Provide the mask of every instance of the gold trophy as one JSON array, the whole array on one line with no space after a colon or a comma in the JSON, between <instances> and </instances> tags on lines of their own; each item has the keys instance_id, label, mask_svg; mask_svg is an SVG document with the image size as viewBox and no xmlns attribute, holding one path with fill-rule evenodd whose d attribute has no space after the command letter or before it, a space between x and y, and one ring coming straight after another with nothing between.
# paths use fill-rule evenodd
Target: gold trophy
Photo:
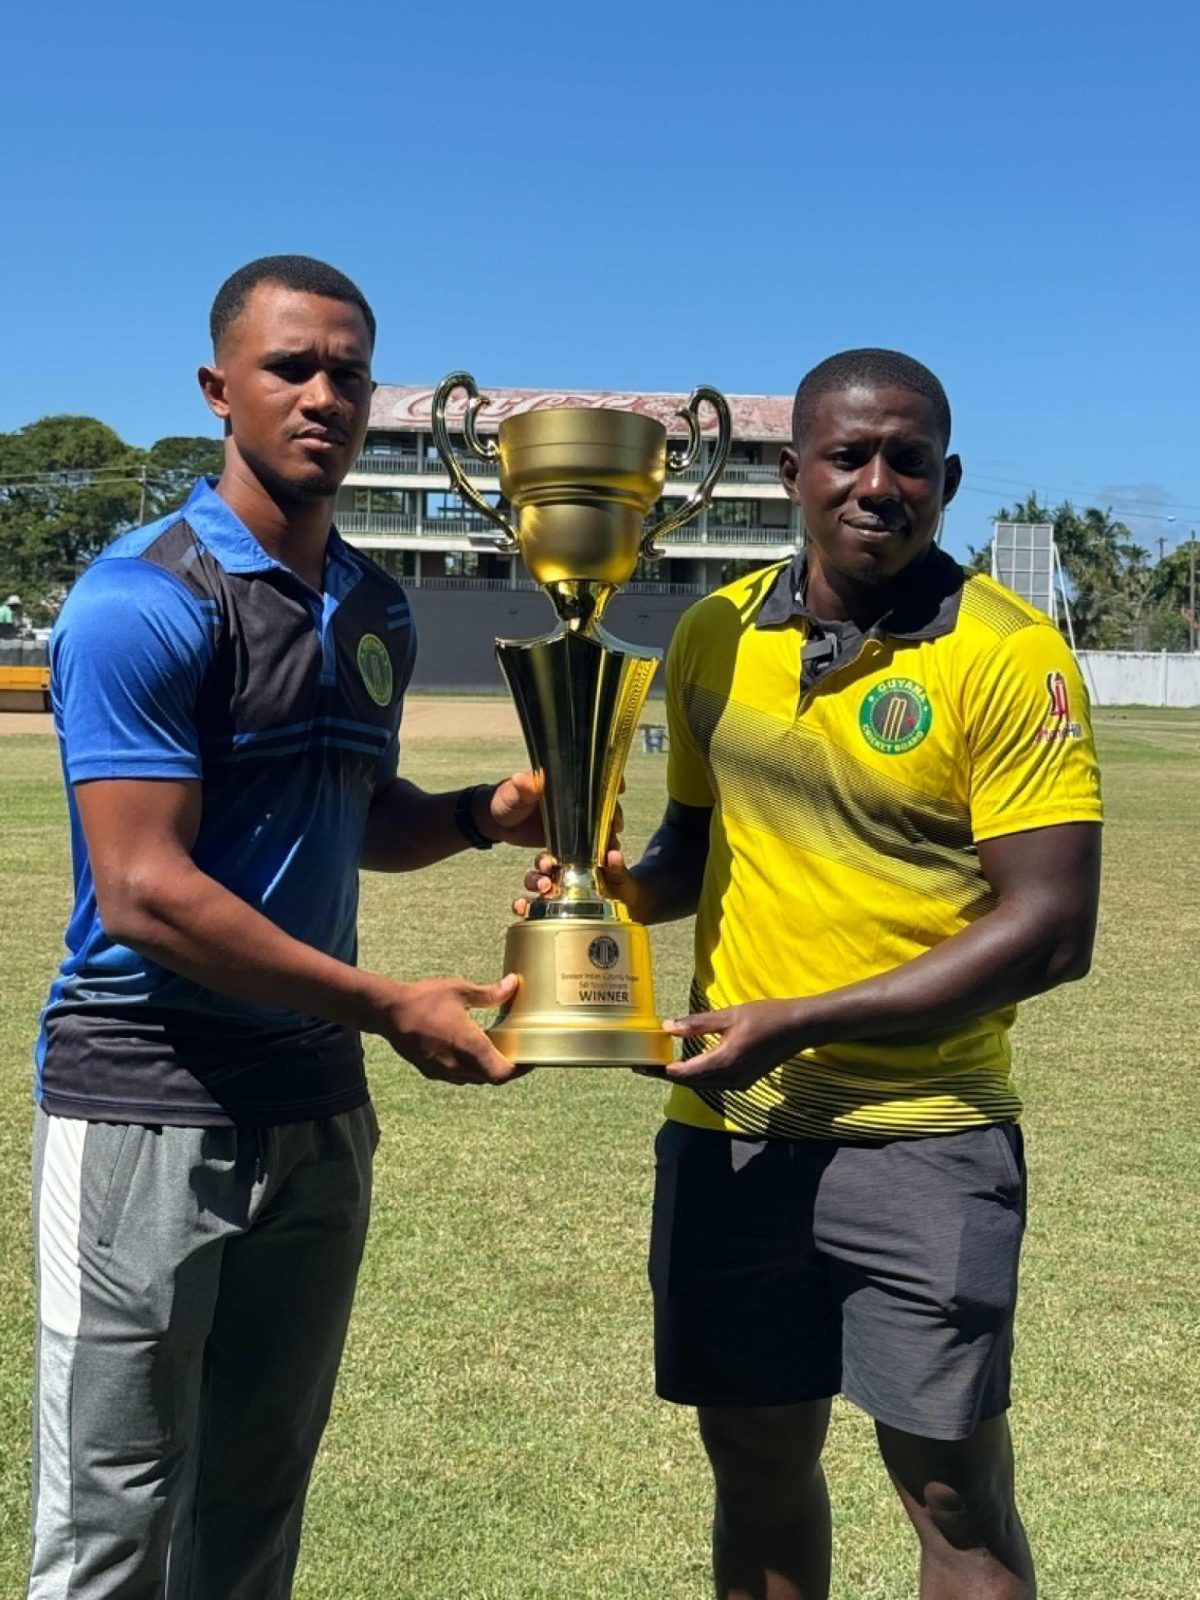
<instances>
[{"instance_id":1,"label":"gold trophy","mask_svg":"<svg viewBox=\"0 0 1200 1600\"><path fill-rule=\"evenodd\" d=\"M673 1040L662 1031L655 1003L648 931L604 893L601 871L626 759L661 652L634 648L617 640L601 625L606 606L642 558L662 553L655 540L686 523L706 505L728 457L732 425L725 396L710 388L697 388L680 413L689 435L684 450L669 452L664 424L648 416L616 409L577 407L527 411L502 420L496 442L478 437L478 413L486 404L470 374L456 371L442 380L432 403L432 428L439 454L459 495L501 531L474 542L500 553L520 552L531 575L546 590L559 620L551 632L531 640L497 640L496 656L516 704L532 767L543 780L541 807L547 848L562 866L554 893L533 903L527 919L508 928L504 970L520 975L520 988L489 1031L498 1050L515 1063L544 1066L661 1066L673 1059ZM458 389L468 396L462 427L467 449L481 461L498 462L501 493L518 519L515 527L471 482L449 441L446 406ZM701 452L700 403L716 411L717 441L701 481L691 496L652 528L644 519L663 493L667 471L684 472Z\"/></svg>"}]
</instances>

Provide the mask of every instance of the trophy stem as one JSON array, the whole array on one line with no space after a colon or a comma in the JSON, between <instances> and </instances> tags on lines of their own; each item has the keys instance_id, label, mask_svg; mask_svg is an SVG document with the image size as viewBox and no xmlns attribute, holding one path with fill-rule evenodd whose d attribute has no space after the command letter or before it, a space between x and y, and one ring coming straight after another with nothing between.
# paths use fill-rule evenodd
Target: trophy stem
<instances>
[{"instance_id":1,"label":"trophy stem","mask_svg":"<svg viewBox=\"0 0 1200 1600\"><path fill-rule=\"evenodd\" d=\"M629 915L623 904L608 897L604 890L598 869L593 866L568 865L562 869L558 885L552 892L535 900L526 914L529 921L580 919L607 920L617 922L629 922Z\"/></svg>"},{"instance_id":2,"label":"trophy stem","mask_svg":"<svg viewBox=\"0 0 1200 1600\"><path fill-rule=\"evenodd\" d=\"M660 653L642 653L620 643L599 626L595 610L581 626L560 612L559 627L539 640L497 642L497 657L518 709L533 769L542 777L542 810L547 846L563 867L556 893L535 901L526 919L508 928L504 970L521 974L521 986L488 1033L500 1052L526 1066L665 1066L673 1057L673 1039L663 1032L654 1005L653 967L647 930L631 919L625 905L605 895L599 870L607 847L623 770ZM594 593L597 585L577 585L581 592ZM555 604L570 586L561 583Z\"/></svg>"},{"instance_id":3,"label":"trophy stem","mask_svg":"<svg viewBox=\"0 0 1200 1600\"><path fill-rule=\"evenodd\" d=\"M586 632L597 629L609 602L616 592L615 585L603 584L588 580L563 579L548 583L545 587L561 624L568 630Z\"/></svg>"},{"instance_id":4,"label":"trophy stem","mask_svg":"<svg viewBox=\"0 0 1200 1600\"><path fill-rule=\"evenodd\" d=\"M571 899L596 908L579 914L604 915L607 902L595 874L607 850L621 778L648 690L659 660L659 652L641 652L621 644L593 622L588 629L573 629L564 622L541 639L497 642L497 657L518 711L532 767L542 780L542 814L547 848L566 871Z\"/></svg>"}]
</instances>

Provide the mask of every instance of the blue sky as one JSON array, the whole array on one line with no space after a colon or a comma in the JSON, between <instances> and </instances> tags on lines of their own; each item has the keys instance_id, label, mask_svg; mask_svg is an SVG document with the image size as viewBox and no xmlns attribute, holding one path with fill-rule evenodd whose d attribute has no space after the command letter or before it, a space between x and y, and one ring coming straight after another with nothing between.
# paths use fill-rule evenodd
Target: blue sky
<instances>
[{"instance_id":1,"label":"blue sky","mask_svg":"<svg viewBox=\"0 0 1200 1600\"><path fill-rule=\"evenodd\" d=\"M4 251L0 251L0 430L57 410L95 413L138 444L168 433L211 432L191 374L204 355L207 305L226 272L258 254L299 250L328 258L359 280L380 317L376 372L381 381L428 382L463 364L486 383L687 390L701 380L735 391L788 391L813 362L846 345L885 344L910 351L936 369L949 390L968 479L947 524L951 549L984 541L991 512L1027 488L1114 502L1152 548L1200 526L1196 288L1200 254L1195 86L1200 26L1192 6L978 0L823 0L779 4L427 5L269 3L189 8L115 3L8 8L1 26Z\"/></svg>"}]
</instances>

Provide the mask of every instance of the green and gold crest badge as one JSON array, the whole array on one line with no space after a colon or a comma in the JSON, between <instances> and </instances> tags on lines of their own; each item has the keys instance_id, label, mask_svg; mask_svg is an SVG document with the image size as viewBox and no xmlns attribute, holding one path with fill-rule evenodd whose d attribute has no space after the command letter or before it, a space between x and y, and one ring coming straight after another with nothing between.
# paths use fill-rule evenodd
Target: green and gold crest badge
<instances>
[{"instance_id":1,"label":"green and gold crest badge","mask_svg":"<svg viewBox=\"0 0 1200 1600\"><path fill-rule=\"evenodd\" d=\"M892 678L877 684L865 697L859 710L859 726L865 740L875 751L890 755L907 753L921 743L929 732L933 717L933 708L924 687L916 681L904 678Z\"/></svg>"},{"instance_id":2,"label":"green and gold crest badge","mask_svg":"<svg viewBox=\"0 0 1200 1600\"><path fill-rule=\"evenodd\" d=\"M357 664L365 687L374 702L381 707L389 704L393 696L394 678L392 663L387 648L375 634L367 633L360 639L357 650Z\"/></svg>"}]
</instances>

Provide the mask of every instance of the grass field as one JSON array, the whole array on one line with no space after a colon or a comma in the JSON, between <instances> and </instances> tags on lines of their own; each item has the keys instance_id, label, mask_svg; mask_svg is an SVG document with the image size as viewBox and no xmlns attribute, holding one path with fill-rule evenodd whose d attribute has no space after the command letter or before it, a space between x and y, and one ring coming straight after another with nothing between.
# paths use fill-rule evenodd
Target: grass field
<instances>
[{"instance_id":1,"label":"grass field","mask_svg":"<svg viewBox=\"0 0 1200 1600\"><path fill-rule=\"evenodd\" d=\"M373 1230L335 1411L313 1485L298 1592L306 1600L698 1600L707 1595L708 1485L689 1417L652 1399L644 1247L660 1086L619 1073L541 1072L499 1092L444 1089L373 1046L369 1062L383 1129ZM1016 1410L1021 1496L1047 1600L1180 1600L1200 1594L1196 1433L1200 1402L1196 1219L1200 1207L1195 976L1200 917L1192 855L1200 816L1200 715L1132 710L1099 717L1109 823L1102 928L1094 968L1085 982L1025 1007L1016 1036L1030 1153L1032 1205L1019 1324ZM2 1028L0 1320L0 1598L21 1594L25 1559L31 1312L27 1209L29 1043L67 915L68 865L60 781L51 740L19 735L0 741ZM494 976L520 859L500 852L462 857L418 877L365 884L363 961L401 976L458 972ZM874 1456L867 1419L839 1405L826 1458L834 1501L838 1600L900 1600L915 1592L912 1540ZM432 788L508 771L521 754L513 742L428 742L411 746L408 773ZM664 762L636 754L629 767L628 842L636 850L661 809ZM662 1009L682 1005L690 961L686 928L656 931Z\"/></svg>"}]
</instances>

